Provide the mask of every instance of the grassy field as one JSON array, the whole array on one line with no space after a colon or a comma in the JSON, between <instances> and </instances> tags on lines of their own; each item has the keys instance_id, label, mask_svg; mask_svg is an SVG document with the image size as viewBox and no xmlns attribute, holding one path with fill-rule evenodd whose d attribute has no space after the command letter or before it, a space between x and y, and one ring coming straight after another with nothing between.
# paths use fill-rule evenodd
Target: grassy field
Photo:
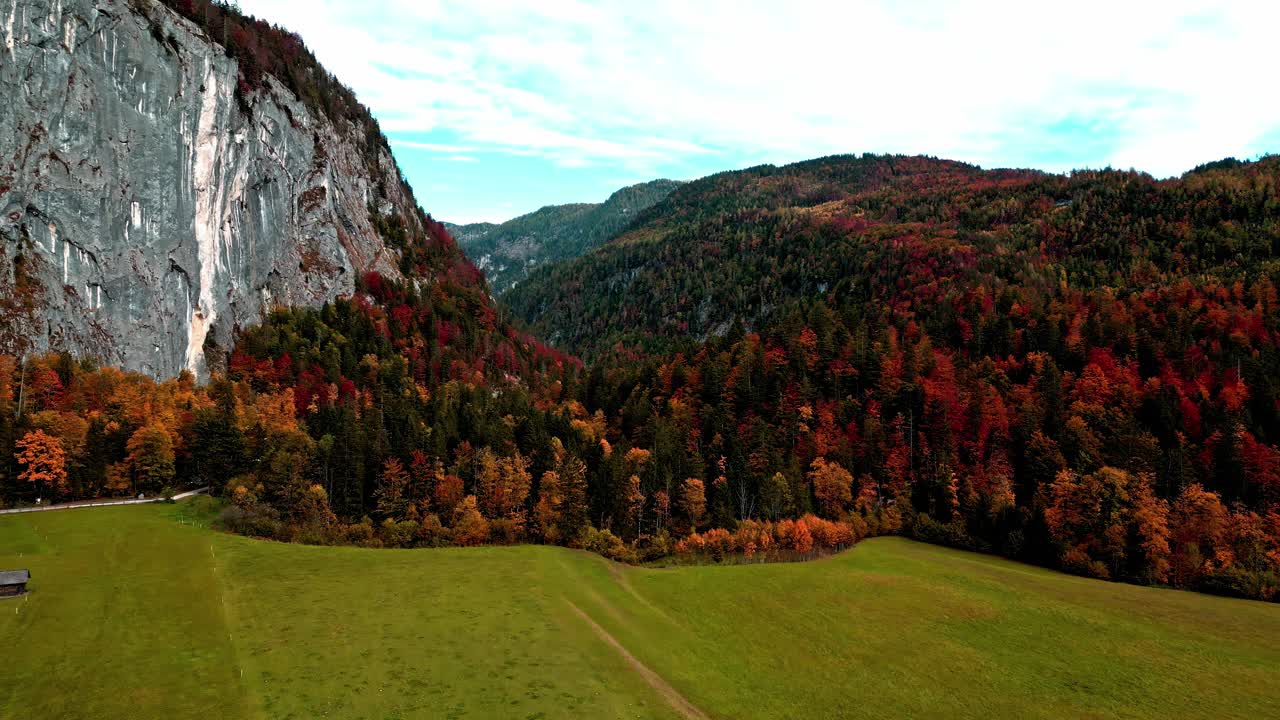
<instances>
[{"instance_id":1,"label":"grassy field","mask_svg":"<svg viewBox=\"0 0 1280 720\"><path fill-rule=\"evenodd\" d=\"M540 547L400 551L294 546L253 541L206 530L188 507L181 505L91 509L0 517L0 568L29 567L34 573L30 596L0 601L0 718L675 718L1002 717L1280 718L1280 606L1105 583L892 538L870 540L842 556L804 564L658 569L620 567L581 552Z\"/></svg>"}]
</instances>

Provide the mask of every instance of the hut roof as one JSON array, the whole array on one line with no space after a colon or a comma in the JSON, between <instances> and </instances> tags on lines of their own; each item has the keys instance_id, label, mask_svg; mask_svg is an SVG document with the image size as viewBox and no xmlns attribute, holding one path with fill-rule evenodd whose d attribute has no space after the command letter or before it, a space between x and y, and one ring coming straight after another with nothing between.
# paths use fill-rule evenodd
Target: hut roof
<instances>
[{"instance_id":1,"label":"hut roof","mask_svg":"<svg viewBox=\"0 0 1280 720\"><path fill-rule=\"evenodd\" d=\"M0 571L0 586L14 585L23 584L29 581L30 577L30 572L24 569L23 570L7 571Z\"/></svg>"}]
</instances>

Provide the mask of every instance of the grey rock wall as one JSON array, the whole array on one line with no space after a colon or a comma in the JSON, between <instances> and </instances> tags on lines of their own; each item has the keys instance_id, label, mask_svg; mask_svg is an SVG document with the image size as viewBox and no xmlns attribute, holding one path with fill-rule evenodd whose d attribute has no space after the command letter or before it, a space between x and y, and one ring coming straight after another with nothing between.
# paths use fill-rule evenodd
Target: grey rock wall
<instances>
[{"instance_id":1,"label":"grey rock wall","mask_svg":"<svg viewBox=\"0 0 1280 720\"><path fill-rule=\"evenodd\" d=\"M64 350L165 378L186 369L207 377L206 351L230 348L235 327L251 324L274 305L316 305L352 290L356 276L371 269L396 277L396 252L386 247L371 223L370 207L415 222L414 205L388 152L379 149L374 173L361 151L365 128L335 125L309 109L278 82L249 98L250 112L243 112L234 94L238 74L235 62L198 28L156 3L144 17L123 0L0 0L0 299L0 352Z\"/></svg>"}]
</instances>

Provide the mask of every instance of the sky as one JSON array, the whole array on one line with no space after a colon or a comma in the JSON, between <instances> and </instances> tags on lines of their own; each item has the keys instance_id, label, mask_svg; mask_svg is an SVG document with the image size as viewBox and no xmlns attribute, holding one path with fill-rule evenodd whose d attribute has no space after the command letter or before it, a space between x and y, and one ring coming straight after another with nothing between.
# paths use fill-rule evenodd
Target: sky
<instances>
[{"instance_id":1,"label":"sky","mask_svg":"<svg viewBox=\"0 0 1280 720\"><path fill-rule=\"evenodd\" d=\"M1280 93L1274 92L1275 28L1280 27L1280 3L1268 1L1096 0L1002 2L878 0L754 2L747 0L657 0L606 2L530 0L240 0L241 10L297 31L323 64L352 89L377 117L421 205L439 219L455 222L500 221L555 203L601 201L619 187L660 177L685 180L764 163L782 164L837 153L885 152L930 155L995 167L1138 169L1163 178L1222 157L1250 158L1280 150Z\"/></svg>"}]
</instances>

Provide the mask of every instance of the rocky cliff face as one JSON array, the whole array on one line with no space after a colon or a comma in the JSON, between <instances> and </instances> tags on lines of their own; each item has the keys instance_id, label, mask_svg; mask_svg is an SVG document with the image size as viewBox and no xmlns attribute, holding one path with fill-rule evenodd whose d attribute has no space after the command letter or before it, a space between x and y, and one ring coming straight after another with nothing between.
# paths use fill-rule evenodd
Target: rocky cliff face
<instances>
[{"instance_id":1,"label":"rocky cliff face","mask_svg":"<svg viewBox=\"0 0 1280 720\"><path fill-rule=\"evenodd\" d=\"M398 252L385 245L376 227L399 215L398 226L420 231L423 220L386 147L369 139L379 134L348 120L333 121L310 108L270 75L258 89L237 93L238 67L217 40L161 4L140 0L0 0L0 241L0 352L64 350L165 378L186 369L205 377L216 348L229 348L235 328L253 323L272 305L314 305L352 291L355 277L372 269L396 277Z\"/></svg>"}]
</instances>

